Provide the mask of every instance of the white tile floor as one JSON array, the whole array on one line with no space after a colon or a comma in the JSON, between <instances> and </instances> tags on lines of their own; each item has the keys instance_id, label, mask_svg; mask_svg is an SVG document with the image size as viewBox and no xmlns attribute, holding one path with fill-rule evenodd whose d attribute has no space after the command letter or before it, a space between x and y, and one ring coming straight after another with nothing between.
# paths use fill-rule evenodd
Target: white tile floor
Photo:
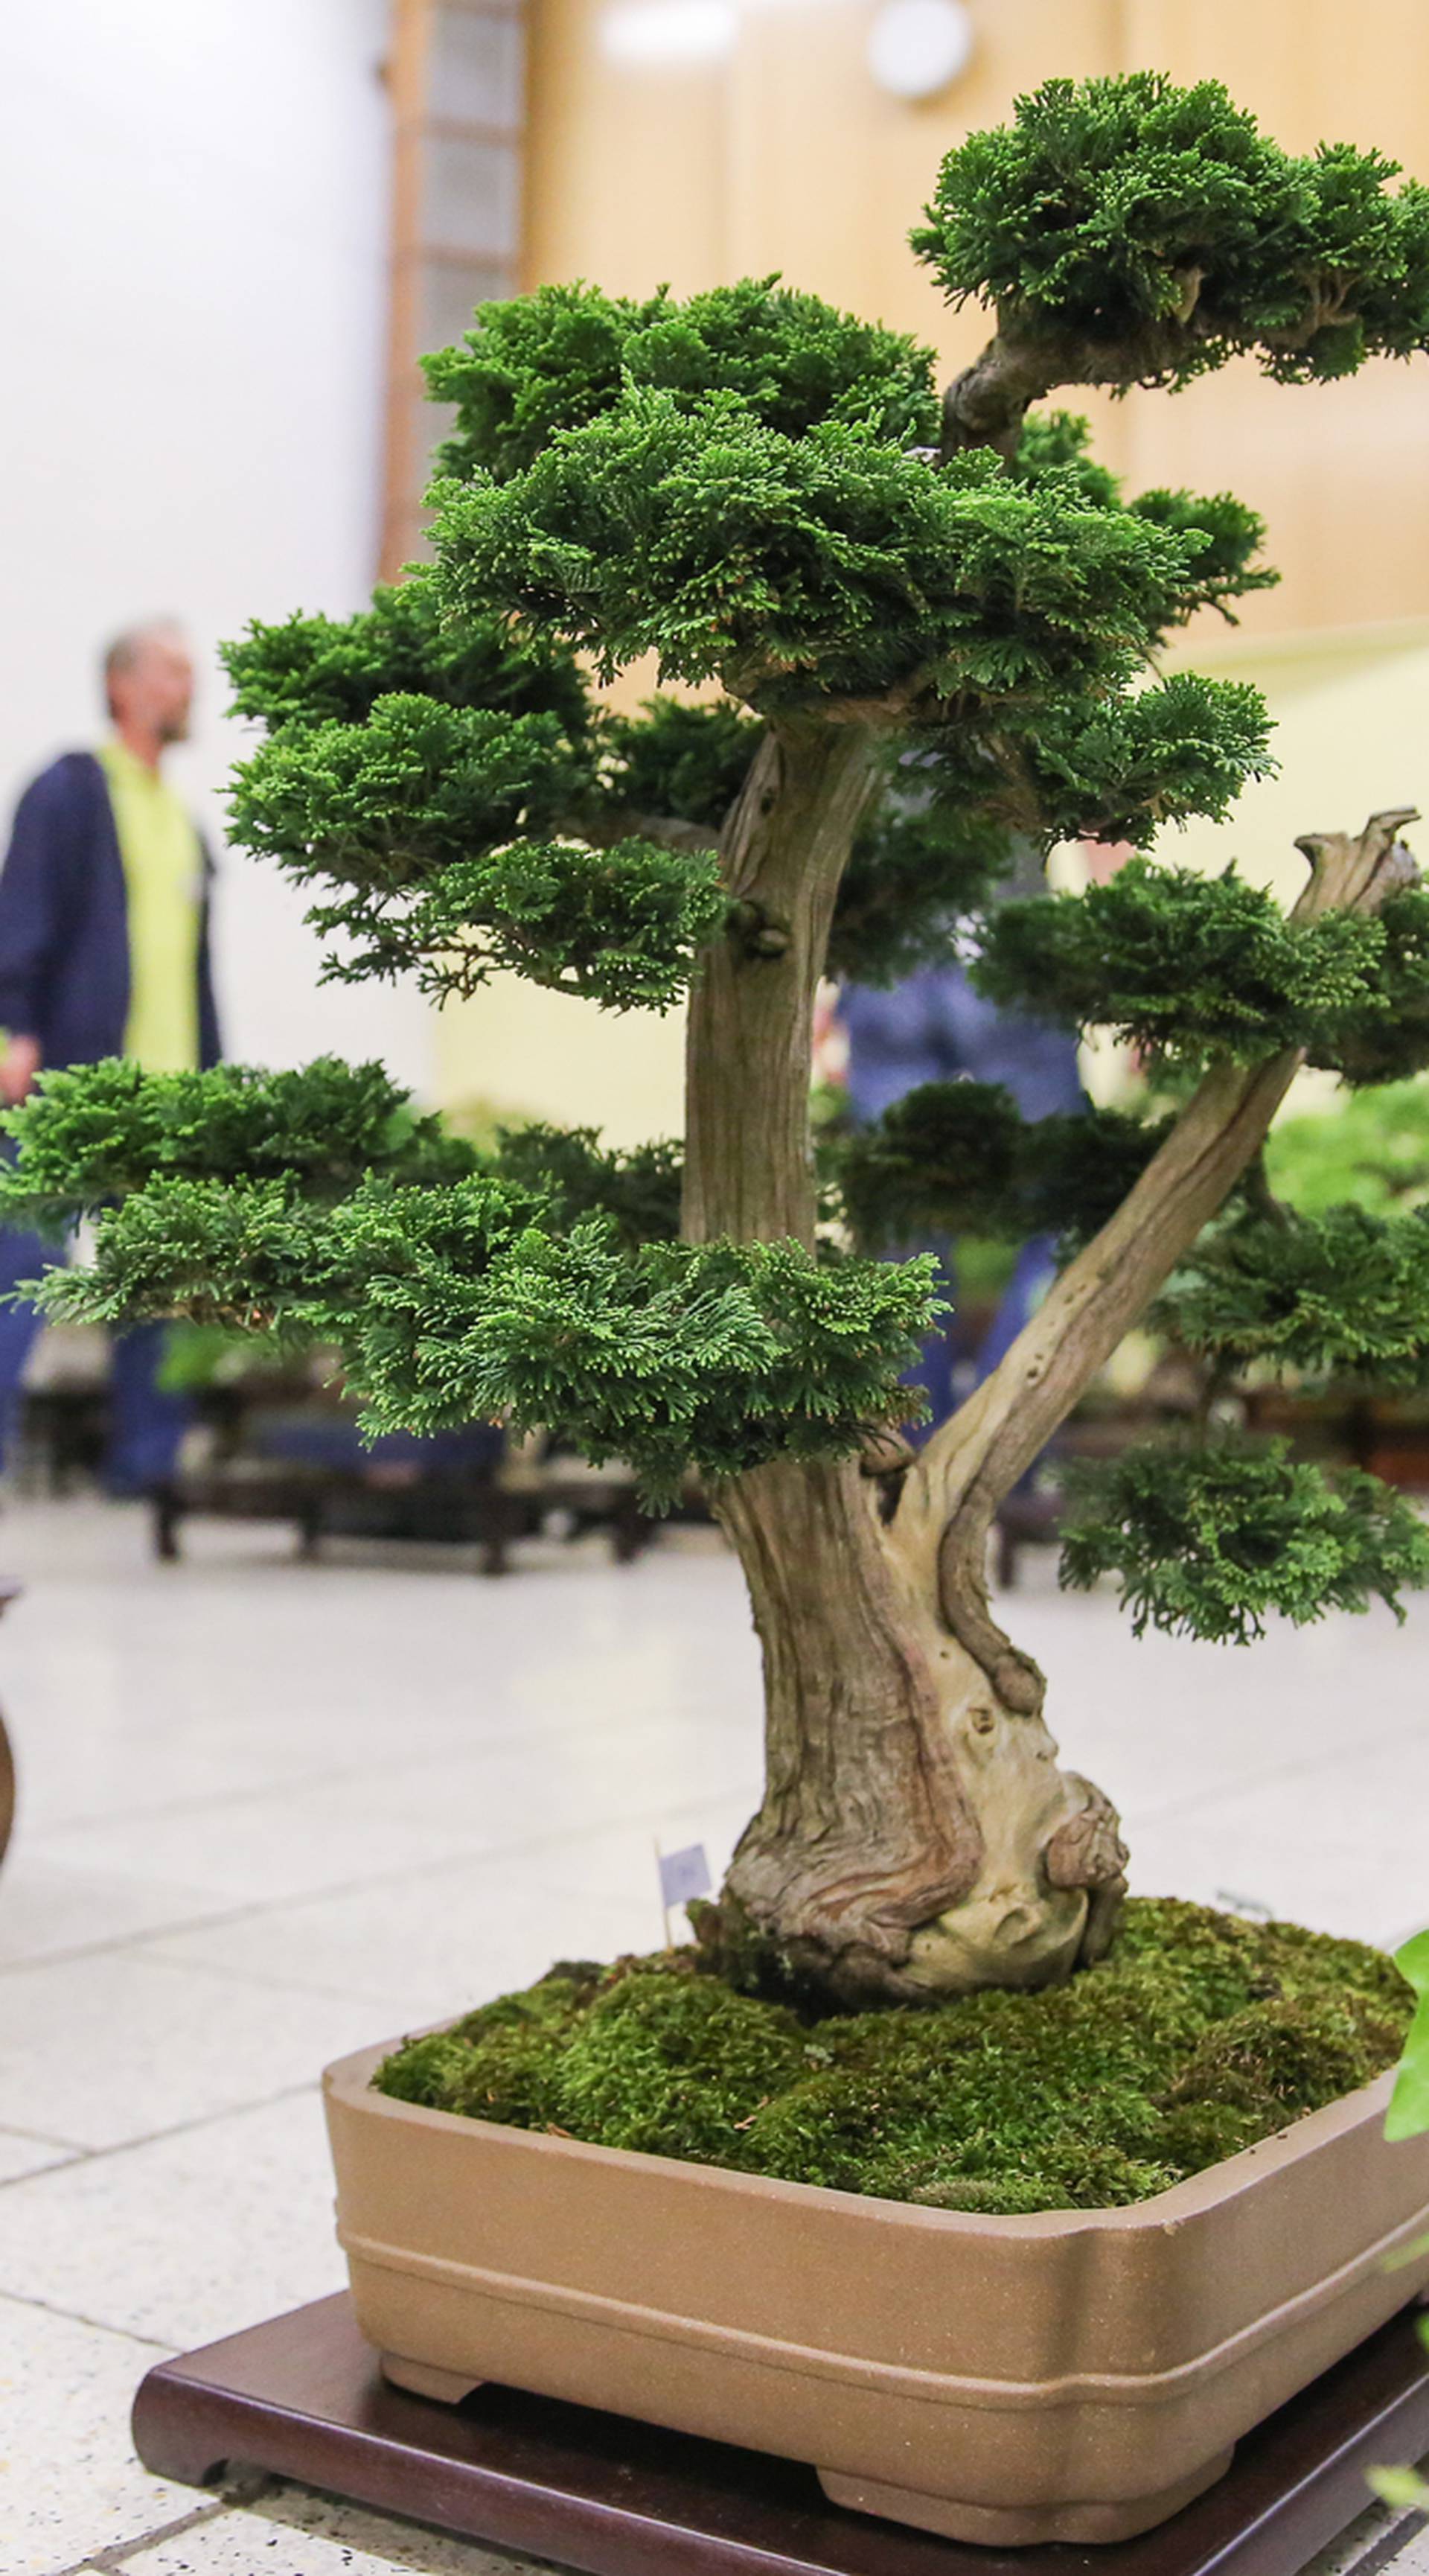
<instances>
[{"instance_id":1,"label":"white tile floor","mask_svg":"<svg viewBox=\"0 0 1429 2576\"><path fill-rule=\"evenodd\" d=\"M652 1846L703 1839L718 1866L754 1799L758 1758L757 1664L735 1567L711 1542L678 1534L622 1572L595 1549L534 1551L506 1582L485 1583L454 1559L293 1562L281 1532L195 1528L180 1567L154 1566L138 1511L24 1503L0 1519L0 1564L30 1587L0 1633L0 1690L21 1767L20 1823L0 1880L0 2557L5 2576L331 2576L407 2569L431 2576L514 2576L514 2560L282 2487L241 2503L152 2480L131 2457L126 2416L135 2381L158 2354L207 2340L340 2285L314 2076L326 2059L537 1975L555 1955L655 1945L661 1935ZM1394 1942L1429 1912L1422 1820L1429 1807L1429 1608L1402 1632L1383 1616L1277 1636L1253 1655L1132 1641L1109 1599L1063 1600L1033 1558L1013 1626L1047 1669L1063 1748L1122 1805L1140 1887L1259 1904L1327 1928ZM1429 2576L1429 2545L1411 2539L1395 2570ZM1376 2507L1355 2537L1381 2550L1388 2517Z\"/></svg>"}]
</instances>

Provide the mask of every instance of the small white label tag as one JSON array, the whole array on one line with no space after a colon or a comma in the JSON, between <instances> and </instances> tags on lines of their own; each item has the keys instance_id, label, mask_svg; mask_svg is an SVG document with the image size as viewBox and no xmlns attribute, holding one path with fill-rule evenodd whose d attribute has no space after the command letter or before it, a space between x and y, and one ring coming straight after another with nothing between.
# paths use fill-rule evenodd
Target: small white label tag
<instances>
[{"instance_id":1,"label":"small white label tag","mask_svg":"<svg viewBox=\"0 0 1429 2576\"><path fill-rule=\"evenodd\" d=\"M662 1903L668 1909L697 1899L710 1892L712 1881L704 1846L697 1844L672 1853L658 1853Z\"/></svg>"}]
</instances>

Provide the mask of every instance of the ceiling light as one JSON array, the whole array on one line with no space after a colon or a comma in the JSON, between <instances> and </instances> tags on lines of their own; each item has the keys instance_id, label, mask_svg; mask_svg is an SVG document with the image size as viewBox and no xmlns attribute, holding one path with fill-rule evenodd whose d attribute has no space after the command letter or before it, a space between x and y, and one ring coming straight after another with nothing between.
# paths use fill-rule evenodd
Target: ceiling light
<instances>
[{"instance_id":1,"label":"ceiling light","mask_svg":"<svg viewBox=\"0 0 1429 2576\"><path fill-rule=\"evenodd\" d=\"M959 0L885 0L873 19L868 38L867 61L875 82L889 94L912 101L932 98L950 85L966 68L974 50L975 34L970 12Z\"/></svg>"},{"instance_id":2,"label":"ceiling light","mask_svg":"<svg viewBox=\"0 0 1429 2576\"><path fill-rule=\"evenodd\" d=\"M619 4L605 11L600 23L600 45L608 60L626 67L683 67L720 61L734 49L737 33L737 11L731 0L619 0Z\"/></svg>"}]
</instances>

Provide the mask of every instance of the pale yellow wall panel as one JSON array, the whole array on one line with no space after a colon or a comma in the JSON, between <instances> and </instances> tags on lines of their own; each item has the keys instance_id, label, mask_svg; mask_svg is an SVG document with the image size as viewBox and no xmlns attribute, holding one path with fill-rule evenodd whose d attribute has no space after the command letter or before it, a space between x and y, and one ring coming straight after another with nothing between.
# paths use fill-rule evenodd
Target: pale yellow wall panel
<instances>
[{"instance_id":1,"label":"pale yellow wall panel","mask_svg":"<svg viewBox=\"0 0 1429 2576\"><path fill-rule=\"evenodd\" d=\"M1133 480L1231 488L1264 513L1270 529L1266 555L1283 573L1280 587L1245 604L1246 629L1263 633L1415 616L1429 610L1429 359L1409 363L1374 362L1356 379L1329 386L1278 388L1248 362L1201 381L1176 398L1138 393L1129 400L1124 461ZM1377 146L1418 176L1429 178L1429 11L1420 0L1366 0L1350 14L1322 0L1125 0L1127 64L1166 69L1180 80L1217 76L1290 150L1311 151L1322 139Z\"/></svg>"},{"instance_id":2,"label":"pale yellow wall panel","mask_svg":"<svg viewBox=\"0 0 1429 2576\"><path fill-rule=\"evenodd\" d=\"M729 273L723 237L727 147L726 74L719 68L622 69L608 61L598 40L602 12L585 0L534 0L531 17L524 268L527 285L585 277L615 292L643 296L667 280L683 295L718 282Z\"/></svg>"},{"instance_id":3,"label":"pale yellow wall panel","mask_svg":"<svg viewBox=\"0 0 1429 2576\"><path fill-rule=\"evenodd\" d=\"M441 1105L453 1110L598 1128L610 1145L625 1146L683 1132L683 1013L605 1013L594 1004L540 989L511 976L498 976L468 1003L447 1003L436 1017L436 1096Z\"/></svg>"},{"instance_id":4,"label":"pale yellow wall panel","mask_svg":"<svg viewBox=\"0 0 1429 2576\"><path fill-rule=\"evenodd\" d=\"M1339 0L1123 0L1127 64L1166 70L1180 81L1217 77L1290 149L1310 152L1322 139L1374 144L1412 170L1429 171L1429 16L1420 0L1361 0L1350 10Z\"/></svg>"},{"instance_id":5,"label":"pale yellow wall panel","mask_svg":"<svg viewBox=\"0 0 1429 2576\"><path fill-rule=\"evenodd\" d=\"M1165 482L1210 491L1228 488L1261 512L1267 524L1266 558L1283 576L1277 589L1248 598L1239 612L1246 629L1267 634L1412 617L1429 610L1429 358L1410 363L1374 362L1359 377L1334 384L1280 387L1263 378L1249 361L1239 362L1175 395L1140 393L1123 406L1126 416L1118 465L1135 489Z\"/></svg>"},{"instance_id":6,"label":"pale yellow wall panel","mask_svg":"<svg viewBox=\"0 0 1429 2576\"><path fill-rule=\"evenodd\" d=\"M1161 835L1159 857L1220 871L1234 858L1242 873L1289 902L1305 882L1305 865L1293 844L1308 831L1359 829L1372 811L1413 806L1429 813L1429 628L1422 620L1397 633L1305 651L1269 640L1234 642L1217 655L1196 653L1195 667L1259 686L1271 707L1278 774L1247 789L1227 824L1200 822ZM1423 863L1429 863L1429 827L1408 834Z\"/></svg>"}]
</instances>

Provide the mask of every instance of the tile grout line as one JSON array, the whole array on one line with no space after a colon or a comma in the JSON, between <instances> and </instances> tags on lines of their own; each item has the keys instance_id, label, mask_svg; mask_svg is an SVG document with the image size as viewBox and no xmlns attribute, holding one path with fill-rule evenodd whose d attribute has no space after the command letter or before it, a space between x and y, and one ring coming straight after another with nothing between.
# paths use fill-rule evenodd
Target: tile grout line
<instances>
[{"instance_id":1,"label":"tile grout line","mask_svg":"<svg viewBox=\"0 0 1429 2576\"><path fill-rule=\"evenodd\" d=\"M120 1811L117 1821L141 1823L196 1813L215 1803L238 1806L253 1804L291 1790L304 1791L367 1777L407 1776L413 1770L434 1769L453 1759L474 1759L485 1753L497 1757L510 1750L510 1738L501 1735L479 1744L467 1737L455 1736L451 1745L407 1759L396 1755L376 1761L334 1764L287 1780L280 1777L248 1787L160 1800ZM569 1739L584 1740L588 1721L580 1719L521 1732L521 1746L559 1744ZM106 1828L117 1819L109 1809L62 1819L42 1832L62 1835ZM667 1711L653 1705L643 1718L625 1721L636 1734L662 1731ZM511 1713L518 1728L524 1714L518 1710Z\"/></svg>"},{"instance_id":2,"label":"tile grout line","mask_svg":"<svg viewBox=\"0 0 1429 2576\"><path fill-rule=\"evenodd\" d=\"M142 2333L138 2330L71 2309L45 2298L12 2290L0 2285L0 2302L21 2307L28 2307L97 2332L116 2335L171 2358L179 2348L168 2340Z\"/></svg>"},{"instance_id":3,"label":"tile grout line","mask_svg":"<svg viewBox=\"0 0 1429 2576\"><path fill-rule=\"evenodd\" d=\"M196 2507L187 2514L173 2518L119 2542L108 2544L78 2561L73 2561L63 2568L51 2571L51 2576L123 2576L129 2561L137 2554L162 2541L175 2538L195 2529L207 2526L233 2509L228 2498L220 2498L210 2505Z\"/></svg>"},{"instance_id":4,"label":"tile grout line","mask_svg":"<svg viewBox=\"0 0 1429 2576\"><path fill-rule=\"evenodd\" d=\"M43 2173L65 2171L89 2160L93 2151L75 2148L51 2158L46 2162L0 2180L0 2193L36 2179Z\"/></svg>"},{"instance_id":5,"label":"tile grout line","mask_svg":"<svg viewBox=\"0 0 1429 2576\"><path fill-rule=\"evenodd\" d=\"M116 1825L138 1825L200 1815L215 1805L227 1810L365 1779L409 1778L414 1772L435 1771L454 1761L474 1761L484 1753L496 1758L513 1750L510 1742L503 1738L482 1745L458 1738L451 1745L405 1762L397 1759L338 1766L322 1771L300 1774L290 1782L277 1777L249 1788L208 1790L185 1798L156 1801L142 1806L60 1819L39 1828L34 1849L64 1867L64 1857L42 1853L45 1841L112 1829ZM519 1749L559 1746L569 1740L584 1741L589 1729L582 1723L521 1734ZM654 1711L634 1732L664 1740L665 1719L660 1711Z\"/></svg>"},{"instance_id":6,"label":"tile grout line","mask_svg":"<svg viewBox=\"0 0 1429 2576\"><path fill-rule=\"evenodd\" d=\"M80 2142L45 2132L37 2132L4 2118L0 2123L0 2137L8 2136L21 2138L28 2143L50 2146L71 2152L84 2152Z\"/></svg>"},{"instance_id":7,"label":"tile grout line","mask_svg":"<svg viewBox=\"0 0 1429 2576\"><path fill-rule=\"evenodd\" d=\"M206 2128L224 2119L240 2117L319 2092L317 2076L250 2100L228 2104L157 2130L94 2147L82 2148L60 2162L11 2179L12 2183L1 2187L10 2188L19 2183L41 2183L51 2175L68 2171L77 2163L97 2163Z\"/></svg>"},{"instance_id":8,"label":"tile grout line","mask_svg":"<svg viewBox=\"0 0 1429 2576\"><path fill-rule=\"evenodd\" d=\"M520 1844L462 1850L433 1863L410 1860L388 1871L368 1871L321 1888L292 1891L228 1908L221 1913L184 1917L175 1923L23 1959L0 1960L0 1977L16 1976L111 1953L133 1952L188 1932L219 1929L283 1909L317 1904L409 1881L418 1867L426 1878L484 1863L493 1866L535 1858L588 1838L592 1829L582 1826L558 1835L542 1836ZM615 1820L597 1832L631 1830L699 1814L713 1802L702 1796ZM756 1803L759 1789L752 1783L747 1796Z\"/></svg>"}]
</instances>

